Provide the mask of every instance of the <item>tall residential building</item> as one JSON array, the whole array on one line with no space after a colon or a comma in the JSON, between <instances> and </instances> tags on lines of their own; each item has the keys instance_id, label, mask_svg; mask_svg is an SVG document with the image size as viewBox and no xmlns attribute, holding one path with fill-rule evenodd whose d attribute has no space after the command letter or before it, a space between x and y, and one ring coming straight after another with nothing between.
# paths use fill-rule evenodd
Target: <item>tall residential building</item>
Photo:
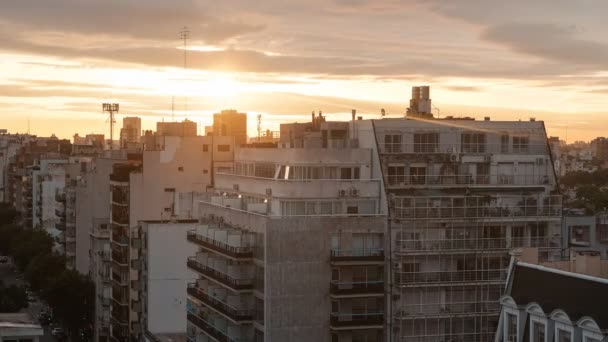
<instances>
[{"instance_id":1,"label":"tall residential building","mask_svg":"<svg viewBox=\"0 0 608 342\"><path fill-rule=\"evenodd\" d=\"M186 119L182 122L157 122L157 126L156 135L161 136L166 136L189 137L193 137L197 136L197 126L196 122L190 121Z\"/></svg>"},{"instance_id":2,"label":"tall residential building","mask_svg":"<svg viewBox=\"0 0 608 342\"><path fill-rule=\"evenodd\" d=\"M235 110L223 110L219 113L215 113L213 116L213 135L218 136L234 136L237 147L247 143L247 113L239 113Z\"/></svg>"},{"instance_id":3,"label":"tall residential building","mask_svg":"<svg viewBox=\"0 0 608 342\"><path fill-rule=\"evenodd\" d=\"M111 317L111 335L114 340L123 341L140 338L145 333L142 321L142 312L138 307L130 305L134 302L142 303L144 294L142 290L139 275L145 262L140 245L139 226L141 221L170 220L180 218L179 202L181 198L178 193L197 192L205 192L213 183L213 171L231 166L233 162L234 138L228 137L169 136L156 136L159 142L155 148L145 150L140 161L114 165L110 185L112 202L111 209L112 290ZM146 259L156 259L156 255L147 255ZM148 253L165 253L157 250Z\"/></svg>"},{"instance_id":4,"label":"tall residential building","mask_svg":"<svg viewBox=\"0 0 608 342\"><path fill-rule=\"evenodd\" d=\"M351 122L326 122L321 114L310 123L282 125L280 149L242 148L236 151L234 170L215 174L215 197L200 204L199 214L204 225L187 238L201 249L187 264L199 274L199 280L189 287L189 335L192 340L236 339L244 341L388 341L418 342L454 340L480 342L493 340L499 316L499 299L505 287L511 249L523 247L538 248L540 260L555 260L561 257L561 201L544 125L541 121L509 122L452 118L432 119L428 90L419 90L406 119L357 120L355 111Z\"/></svg>"},{"instance_id":5,"label":"tall residential building","mask_svg":"<svg viewBox=\"0 0 608 342\"><path fill-rule=\"evenodd\" d=\"M123 125L120 132L120 144L121 148L126 148L132 144L136 144L140 143L141 139L142 131L141 122L141 118L137 117L124 117L123 120Z\"/></svg>"},{"instance_id":6,"label":"tall residential building","mask_svg":"<svg viewBox=\"0 0 608 342\"><path fill-rule=\"evenodd\" d=\"M216 173L215 178L215 196L198 207L202 225L188 234L188 240L199 249L187 262L189 268L198 273L198 279L188 287L188 333L190 341L380 341L384 339L385 288L385 218L381 180L373 177L379 175L377 159L370 148L350 147L351 136L346 132L350 123L326 123L333 139L332 149L322 148L319 136L318 145L302 148L243 148L236 150L234 170Z\"/></svg>"}]
</instances>

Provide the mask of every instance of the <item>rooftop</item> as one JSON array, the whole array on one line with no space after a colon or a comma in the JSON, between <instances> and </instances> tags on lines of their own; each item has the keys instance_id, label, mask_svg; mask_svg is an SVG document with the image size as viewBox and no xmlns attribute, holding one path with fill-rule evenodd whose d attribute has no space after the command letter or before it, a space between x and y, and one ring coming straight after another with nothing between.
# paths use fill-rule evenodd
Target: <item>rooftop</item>
<instances>
[{"instance_id":1,"label":"rooftop","mask_svg":"<svg viewBox=\"0 0 608 342\"><path fill-rule=\"evenodd\" d=\"M41 328L40 324L36 323L32 317L27 313L0 313L0 328Z\"/></svg>"}]
</instances>

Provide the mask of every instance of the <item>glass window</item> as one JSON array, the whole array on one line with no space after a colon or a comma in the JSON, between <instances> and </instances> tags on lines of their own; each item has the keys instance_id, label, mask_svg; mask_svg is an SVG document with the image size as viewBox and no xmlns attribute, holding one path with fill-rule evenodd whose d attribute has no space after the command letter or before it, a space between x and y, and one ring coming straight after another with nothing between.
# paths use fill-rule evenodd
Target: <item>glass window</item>
<instances>
[{"instance_id":1,"label":"glass window","mask_svg":"<svg viewBox=\"0 0 608 342\"><path fill-rule=\"evenodd\" d=\"M439 133L414 133L414 153L432 153L438 151L439 137Z\"/></svg>"},{"instance_id":2,"label":"glass window","mask_svg":"<svg viewBox=\"0 0 608 342\"><path fill-rule=\"evenodd\" d=\"M545 326L543 323L537 322L533 322L532 329L532 336L531 342L545 342Z\"/></svg>"},{"instance_id":3,"label":"glass window","mask_svg":"<svg viewBox=\"0 0 608 342\"><path fill-rule=\"evenodd\" d=\"M218 145L217 150L218 148L218 152L229 152L230 150L230 145Z\"/></svg>"},{"instance_id":4,"label":"glass window","mask_svg":"<svg viewBox=\"0 0 608 342\"><path fill-rule=\"evenodd\" d=\"M508 133L504 133L502 134L501 135L501 153L508 153L509 147L509 137Z\"/></svg>"},{"instance_id":5,"label":"glass window","mask_svg":"<svg viewBox=\"0 0 608 342\"><path fill-rule=\"evenodd\" d=\"M518 152L527 152L529 147L529 137L525 136L516 136L514 137L513 138L513 152L517 153Z\"/></svg>"},{"instance_id":6,"label":"glass window","mask_svg":"<svg viewBox=\"0 0 608 342\"><path fill-rule=\"evenodd\" d=\"M403 166L389 166L388 169L388 181L389 185L397 185L403 183L405 183L405 167Z\"/></svg>"},{"instance_id":7,"label":"glass window","mask_svg":"<svg viewBox=\"0 0 608 342\"><path fill-rule=\"evenodd\" d=\"M426 176L426 167L410 167L410 183L413 184L417 184L421 185L425 184Z\"/></svg>"},{"instance_id":8,"label":"glass window","mask_svg":"<svg viewBox=\"0 0 608 342\"><path fill-rule=\"evenodd\" d=\"M484 153L486 149L485 147L486 139L486 135L483 133L463 133L461 136L461 149L463 153Z\"/></svg>"},{"instance_id":9,"label":"glass window","mask_svg":"<svg viewBox=\"0 0 608 342\"><path fill-rule=\"evenodd\" d=\"M557 332L557 342L571 342L571 333L568 331L560 329L558 329Z\"/></svg>"},{"instance_id":10,"label":"glass window","mask_svg":"<svg viewBox=\"0 0 608 342\"><path fill-rule=\"evenodd\" d=\"M384 140L385 146L384 146L387 153L400 153L401 151L401 145L402 137L401 135L393 134L394 135L389 134L384 136Z\"/></svg>"},{"instance_id":11,"label":"glass window","mask_svg":"<svg viewBox=\"0 0 608 342\"><path fill-rule=\"evenodd\" d=\"M341 171L341 176L340 178L344 180L345 179L351 179L352 177L352 169L350 168L341 168L340 173Z\"/></svg>"},{"instance_id":12,"label":"glass window","mask_svg":"<svg viewBox=\"0 0 608 342\"><path fill-rule=\"evenodd\" d=\"M204 144L203 147L203 152L208 152L209 146L208 144Z\"/></svg>"},{"instance_id":13,"label":"glass window","mask_svg":"<svg viewBox=\"0 0 608 342\"><path fill-rule=\"evenodd\" d=\"M507 314L507 332L506 330L507 338L507 342L517 342L517 316L513 314Z\"/></svg>"}]
</instances>

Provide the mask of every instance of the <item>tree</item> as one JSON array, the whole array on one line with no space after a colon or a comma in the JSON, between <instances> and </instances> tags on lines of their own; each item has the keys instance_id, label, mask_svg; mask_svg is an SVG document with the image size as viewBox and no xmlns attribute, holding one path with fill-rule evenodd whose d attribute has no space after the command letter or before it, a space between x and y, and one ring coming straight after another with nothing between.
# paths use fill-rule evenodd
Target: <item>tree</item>
<instances>
[{"instance_id":1,"label":"tree","mask_svg":"<svg viewBox=\"0 0 608 342\"><path fill-rule=\"evenodd\" d=\"M44 300L52 307L54 316L58 317L72 336L76 339L79 331L88 327L93 320L95 291L93 283L86 277L73 270L65 270L44 289L41 293Z\"/></svg>"},{"instance_id":2,"label":"tree","mask_svg":"<svg viewBox=\"0 0 608 342\"><path fill-rule=\"evenodd\" d=\"M24 276L25 280L29 283L32 290L38 292L45 288L50 283L60 274L65 270L65 258L57 254L53 253L49 255L40 254L33 258L25 269Z\"/></svg>"},{"instance_id":3,"label":"tree","mask_svg":"<svg viewBox=\"0 0 608 342\"><path fill-rule=\"evenodd\" d=\"M26 308L28 305L28 300L26 292L24 288L15 286L14 285L9 287L0 287L0 312L19 312L22 308Z\"/></svg>"}]
</instances>

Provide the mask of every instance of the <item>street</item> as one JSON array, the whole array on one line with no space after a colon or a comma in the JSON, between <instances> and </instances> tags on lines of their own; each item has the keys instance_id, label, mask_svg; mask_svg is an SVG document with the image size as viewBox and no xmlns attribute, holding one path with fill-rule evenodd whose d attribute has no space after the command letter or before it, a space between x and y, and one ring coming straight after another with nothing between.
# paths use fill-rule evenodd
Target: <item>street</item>
<instances>
[{"instance_id":1,"label":"street","mask_svg":"<svg viewBox=\"0 0 608 342\"><path fill-rule=\"evenodd\" d=\"M19 274L13 272L11 268L12 268L12 264L9 263L5 264L0 264L0 279L5 286L10 286L15 285L20 286L24 284L23 278L19 279L17 277ZM30 314L35 321L37 321L39 313L42 310L43 304L38 301L29 304L28 308L22 309L21 312L26 312ZM41 337L39 341L42 342L55 342L56 340L51 334L50 330L47 325L44 329L44 336Z\"/></svg>"}]
</instances>

